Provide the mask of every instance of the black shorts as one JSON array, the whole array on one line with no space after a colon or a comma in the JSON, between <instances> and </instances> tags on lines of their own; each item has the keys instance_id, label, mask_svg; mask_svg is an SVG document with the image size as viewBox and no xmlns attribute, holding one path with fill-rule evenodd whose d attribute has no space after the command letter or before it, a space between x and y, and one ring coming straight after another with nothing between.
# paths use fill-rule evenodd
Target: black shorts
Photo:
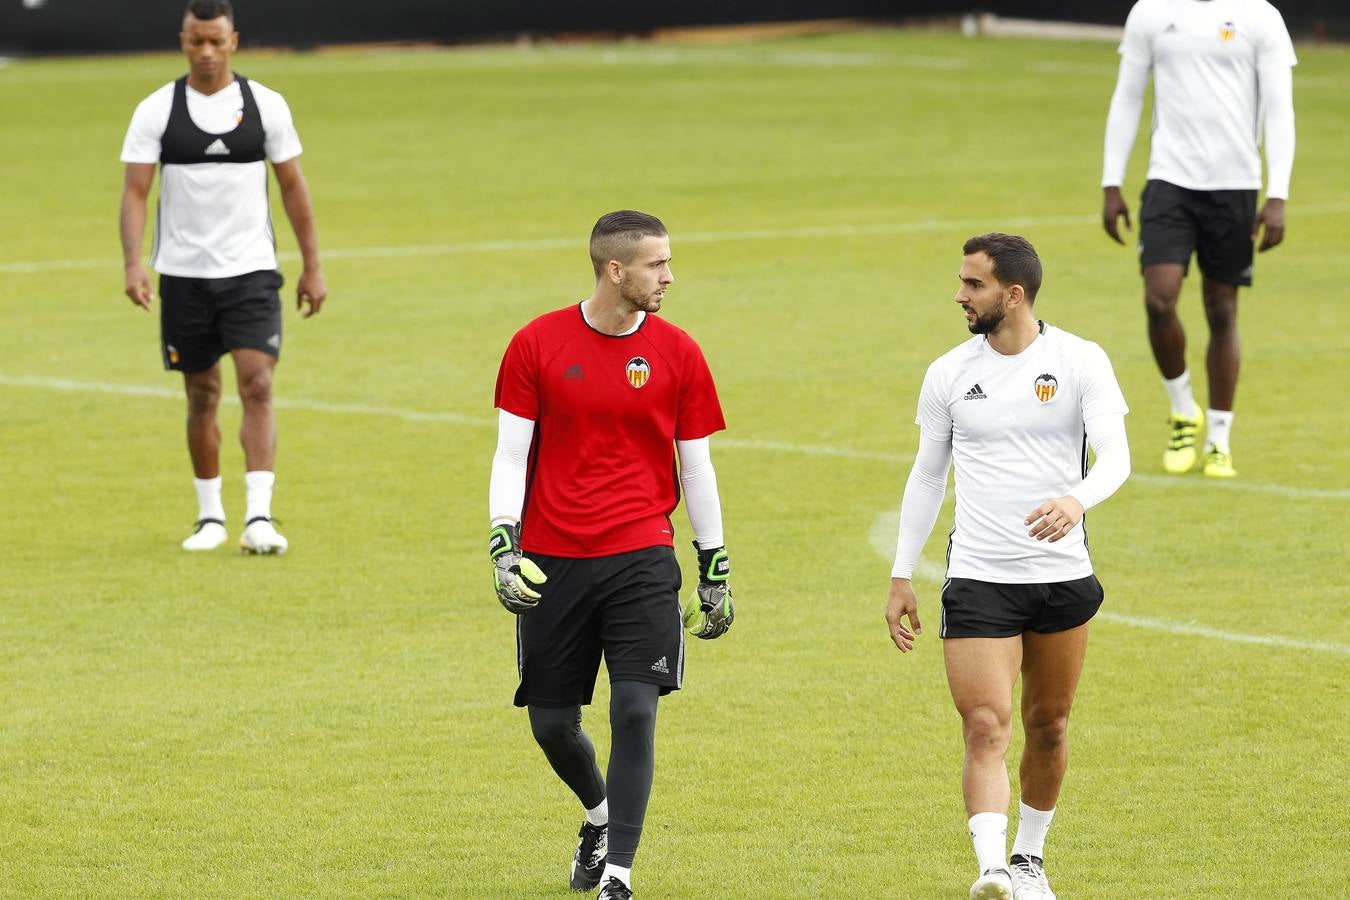
<instances>
[{"instance_id":1,"label":"black shorts","mask_svg":"<svg viewBox=\"0 0 1350 900\"><path fill-rule=\"evenodd\" d=\"M279 291L284 279L279 271L263 270L229 278L195 278L161 275L159 279L162 353L165 369L194 373L209 370L225 352L239 349L259 350L279 359L282 329L282 317Z\"/></svg>"},{"instance_id":2,"label":"black shorts","mask_svg":"<svg viewBox=\"0 0 1350 900\"><path fill-rule=\"evenodd\" d=\"M1139 254L1141 268L1164 263L1182 264L1188 272L1190 258L1194 252L1202 275L1221 283L1242 286L1252 285L1253 252L1252 229L1255 223L1257 190L1224 190L1202 191L1183 188L1164 181L1149 180L1141 197Z\"/></svg>"},{"instance_id":3,"label":"black shorts","mask_svg":"<svg viewBox=\"0 0 1350 900\"><path fill-rule=\"evenodd\" d=\"M996 638L1017 636L1025 632L1052 633L1074 628L1087 622L1096 614L1103 600L1104 590L1094 574L1084 578L1062 582L1019 584L996 583L962 578L948 578L941 592L942 614L939 634L940 638L987 637Z\"/></svg>"},{"instance_id":4,"label":"black shorts","mask_svg":"<svg viewBox=\"0 0 1350 900\"><path fill-rule=\"evenodd\" d=\"M516 706L564 707L590 704L602 652L611 681L630 680L658 685L662 695L681 688L684 659L684 636L679 595L682 575L672 548L660 546L597 558L567 558L528 554L547 576L538 606L517 618L517 652L520 683L513 700Z\"/></svg>"}]
</instances>

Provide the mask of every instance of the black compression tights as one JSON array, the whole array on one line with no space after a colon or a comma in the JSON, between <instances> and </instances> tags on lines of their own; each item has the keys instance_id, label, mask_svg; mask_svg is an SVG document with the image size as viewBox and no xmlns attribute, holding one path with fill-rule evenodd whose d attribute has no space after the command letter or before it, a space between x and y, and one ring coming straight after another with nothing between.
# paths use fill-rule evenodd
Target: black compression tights
<instances>
[{"instance_id":1,"label":"black compression tights","mask_svg":"<svg viewBox=\"0 0 1350 900\"><path fill-rule=\"evenodd\" d=\"M655 685L632 681L617 681L612 684L610 710L612 745L608 774L609 816L608 861L620 866L631 867L639 842L652 784L654 768L654 737L659 688ZM528 711L533 734L555 771L587 808L595 808L607 795L606 785L599 772L592 743L581 729L580 706L557 709L530 706Z\"/></svg>"}]
</instances>

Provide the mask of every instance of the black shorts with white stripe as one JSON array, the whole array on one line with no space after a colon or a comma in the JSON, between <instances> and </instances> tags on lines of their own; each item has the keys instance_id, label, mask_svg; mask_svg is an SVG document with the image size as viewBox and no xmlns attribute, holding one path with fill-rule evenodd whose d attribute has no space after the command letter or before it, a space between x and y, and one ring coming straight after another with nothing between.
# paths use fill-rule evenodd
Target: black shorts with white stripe
<instances>
[{"instance_id":1,"label":"black shorts with white stripe","mask_svg":"<svg viewBox=\"0 0 1350 900\"><path fill-rule=\"evenodd\" d=\"M1089 621L1097 612L1104 598L1104 590L1094 574L1084 578L1061 582L1020 584L991 582L960 578L948 578L941 592L942 616L939 635L943 638L988 637L1013 637L1025 632L1052 633L1075 628Z\"/></svg>"},{"instance_id":2,"label":"black shorts with white stripe","mask_svg":"<svg viewBox=\"0 0 1350 900\"><path fill-rule=\"evenodd\" d=\"M681 573L672 547L658 546L597 558L567 558L526 553L547 576L538 605L517 618L517 651L520 682L514 698L515 706L563 707L590 704L602 654L611 682L625 680L656 684L664 695L681 687L684 662L684 635L680 603Z\"/></svg>"}]
</instances>

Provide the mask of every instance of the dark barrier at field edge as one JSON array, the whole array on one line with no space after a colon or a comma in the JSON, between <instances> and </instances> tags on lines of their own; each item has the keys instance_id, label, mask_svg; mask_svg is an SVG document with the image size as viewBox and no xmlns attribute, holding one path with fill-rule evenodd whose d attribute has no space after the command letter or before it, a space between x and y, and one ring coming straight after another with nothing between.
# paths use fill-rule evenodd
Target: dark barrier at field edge
<instances>
[{"instance_id":1,"label":"dark barrier at field edge","mask_svg":"<svg viewBox=\"0 0 1350 900\"><path fill-rule=\"evenodd\" d=\"M1011 17L1122 24L1132 0L995 0L986 3L913 0L684 0L663 4L643 4L613 0L458 0L451 2L424 0L288 0L284 3L266 3L261 0L235 0L236 14L246 45L304 47L334 43L419 40L443 42L574 32L640 34L664 27L853 17L879 20L958 15L976 10ZM23 54L112 52L172 48L176 42L176 22L187 0L0 0L0 53ZM1346 0L1300 0L1277 3L1296 36L1350 40L1350 12Z\"/></svg>"}]
</instances>

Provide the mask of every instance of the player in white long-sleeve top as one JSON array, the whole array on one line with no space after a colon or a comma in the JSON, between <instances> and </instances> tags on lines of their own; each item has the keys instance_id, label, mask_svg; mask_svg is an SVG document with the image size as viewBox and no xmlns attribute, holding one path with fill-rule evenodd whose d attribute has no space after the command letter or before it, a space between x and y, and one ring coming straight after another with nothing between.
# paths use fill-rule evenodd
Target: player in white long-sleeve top
<instances>
[{"instance_id":1,"label":"player in white long-sleeve top","mask_svg":"<svg viewBox=\"0 0 1350 900\"><path fill-rule=\"evenodd\" d=\"M1202 468L1207 477L1235 476L1230 438L1240 359L1237 319L1237 288L1252 285L1253 246L1259 233L1262 253L1282 242L1295 143L1292 68L1298 61L1281 15L1267 0L1139 0L1130 11L1119 51L1122 59L1106 127L1102 184L1104 191L1103 224L1108 234L1120 244L1119 219L1130 225L1129 209L1120 191L1150 76L1154 85L1150 161L1140 209L1139 254L1144 281L1149 340L1171 404L1170 438L1162 460L1165 471L1181 475L1196 466L1198 431L1207 425ZM1206 357L1210 409L1204 414L1194 400L1185 352L1185 333L1175 309L1192 253L1203 276L1202 296L1210 333ZM1260 142L1263 122L1266 165L1266 201L1257 212L1257 193L1261 186Z\"/></svg>"},{"instance_id":2,"label":"player in white long-sleeve top","mask_svg":"<svg viewBox=\"0 0 1350 900\"><path fill-rule=\"evenodd\" d=\"M1084 512L1109 496L1128 478L1130 463L1124 421L1127 408L1109 361L1099 346L1037 320L1032 307L1042 279L1040 259L1025 238L990 233L966 241L956 302L963 308L972 337L935 361L927 370L919 400L920 445L903 496L897 548L886 615L892 640L903 653L913 648L921 627L911 575L941 507L949 468L955 464L956 510L941 601L940 635L951 694L962 719L965 745L963 793L980 874L969 895L981 899L1054 900L1043 866L1045 839L1067 766L1067 722L1084 658L1089 624L1104 596L1088 554ZM1011 791L1004 758L1010 742L1013 688L1020 671L1023 681L1021 716L1026 739L1022 760L1020 818L1010 860L1005 842ZM1087 446L1097 455L1089 472Z\"/></svg>"}]
</instances>

